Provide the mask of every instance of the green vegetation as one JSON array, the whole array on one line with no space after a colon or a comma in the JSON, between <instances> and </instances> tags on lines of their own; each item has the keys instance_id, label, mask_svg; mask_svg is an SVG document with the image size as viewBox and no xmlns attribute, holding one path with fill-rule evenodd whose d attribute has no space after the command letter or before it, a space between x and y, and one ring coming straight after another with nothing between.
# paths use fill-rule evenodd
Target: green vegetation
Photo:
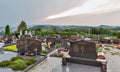
<instances>
[{"instance_id":1,"label":"green vegetation","mask_svg":"<svg viewBox=\"0 0 120 72\"><path fill-rule=\"evenodd\" d=\"M111 55L120 55L120 53L118 52L111 52Z\"/></svg>"},{"instance_id":2,"label":"green vegetation","mask_svg":"<svg viewBox=\"0 0 120 72\"><path fill-rule=\"evenodd\" d=\"M10 26L8 24L5 28L5 34L6 36L10 36Z\"/></svg>"},{"instance_id":3,"label":"green vegetation","mask_svg":"<svg viewBox=\"0 0 120 72\"><path fill-rule=\"evenodd\" d=\"M27 66L25 63L23 64L13 64L8 67L11 68L14 70L24 70Z\"/></svg>"},{"instance_id":4,"label":"green vegetation","mask_svg":"<svg viewBox=\"0 0 120 72\"><path fill-rule=\"evenodd\" d=\"M4 50L7 51L17 51L18 49L16 45L10 45L12 46L8 46L4 47Z\"/></svg>"},{"instance_id":5,"label":"green vegetation","mask_svg":"<svg viewBox=\"0 0 120 72\"><path fill-rule=\"evenodd\" d=\"M17 31L20 32L20 30L22 30L24 34L24 30L27 29L27 24L23 21L22 20L18 27Z\"/></svg>"},{"instance_id":6,"label":"green vegetation","mask_svg":"<svg viewBox=\"0 0 120 72\"><path fill-rule=\"evenodd\" d=\"M117 33L117 38L120 39L120 32Z\"/></svg>"},{"instance_id":7,"label":"green vegetation","mask_svg":"<svg viewBox=\"0 0 120 72\"><path fill-rule=\"evenodd\" d=\"M43 50L42 49L41 54L47 54L49 52L47 50Z\"/></svg>"},{"instance_id":8,"label":"green vegetation","mask_svg":"<svg viewBox=\"0 0 120 72\"><path fill-rule=\"evenodd\" d=\"M0 67L6 67L10 65L11 63L12 65L12 61L5 60L5 61L0 62Z\"/></svg>"},{"instance_id":9,"label":"green vegetation","mask_svg":"<svg viewBox=\"0 0 120 72\"><path fill-rule=\"evenodd\" d=\"M13 64L25 64L24 60L20 59L18 59L14 61Z\"/></svg>"},{"instance_id":10,"label":"green vegetation","mask_svg":"<svg viewBox=\"0 0 120 72\"><path fill-rule=\"evenodd\" d=\"M25 62L27 65L30 65L36 62L37 60L33 58L28 58L30 59L26 59Z\"/></svg>"},{"instance_id":11,"label":"green vegetation","mask_svg":"<svg viewBox=\"0 0 120 72\"><path fill-rule=\"evenodd\" d=\"M59 57L63 57L64 55L65 54L61 53L57 55Z\"/></svg>"},{"instance_id":12,"label":"green vegetation","mask_svg":"<svg viewBox=\"0 0 120 72\"><path fill-rule=\"evenodd\" d=\"M19 56L11 58L11 61L19 60L19 59L23 60L23 58Z\"/></svg>"},{"instance_id":13,"label":"green vegetation","mask_svg":"<svg viewBox=\"0 0 120 72\"><path fill-rule=\"evenodd\" d=\"M0 67L8 67L13 69L14 70L23 70L28 66L36 62L37 60L34 58L30 58L24 59L21 57L15 57L11 58L10 62L9 60L5 60L1 62L0 63Z\"/></svg>"},{"instance_id":14,"label":"green vegetation","mask_svg":"<svg viewBox=\"0 0 120 72\"><path fill-rule=\"evenodd\" d=\"M106 50L110 50L110 48L103 48Z\"/></svg>"},{"instance_id":15,"label":"green vegetation","mask_svg":"<svg viewBox=\"0 0 120 72\"><path fill-rule=\"evenodd\" d=\"M52 35L56 35L67 36L80 34L79 35L89 36L94 37L92 36L97 37L98 37L99 34L99 37L110 37L117 38L117 34L120 29L118 27L118 29L107 26L102 25L98 27L83 26L59 26L45 25L39 25L37 26L36 26L32 28L31 29L31 30L35 30L35 33L39 36L45 36Z\"/></svg>"},{"instance_id":16,"label":"green vegetation","mask_svg":"<svg viewBox=\"0 0 120 72\"><path fill-rule=\"evenodd\" d=\"M57 48L61 47L61 43L55 43L55 48Z\"/></svg>"},{"instance_id":17,"label":"green vegetation","mask_svg":"<svg viewBox=\"0 0 120 72\"><path fill-rule=\"evenodd\" d=\"M96 44L96 49L97 51L101 51L102 49L97 45Z\"/></svg>"}]
</instances>

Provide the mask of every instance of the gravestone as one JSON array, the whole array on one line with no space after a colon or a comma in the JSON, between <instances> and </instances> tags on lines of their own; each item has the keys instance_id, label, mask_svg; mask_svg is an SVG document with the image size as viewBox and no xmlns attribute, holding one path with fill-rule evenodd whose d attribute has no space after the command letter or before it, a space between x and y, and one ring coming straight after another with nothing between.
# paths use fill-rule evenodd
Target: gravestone
<instances>
[{"instance_id":1,"label":"gravestone","mask_svg":"<svg viewBox=\"0 0 120 72\"><path fill-rule=\"evenodd\" d=\"M8 37L8 38L5 42L6 46L8 44L11 44L13 41L11 37Z\"/></svg>"},{"instance_id":2,"label":"gravestone","mask_svg":"<svg viewBox=\"0 0 120 72\"><path fill-rule=\"evenodd\" d=\"M66 62L68 62L80 64L90 65L95 66L99 66L100 67L101 66L101 62L99 62L96 60L97 58L96 48L94 47L96 47L95 44L95 43L82 40L78 41L74 41L70 42L70 50L69 54L71 57L70 58L66 58Z\"/></svg>"},{"instance_id":3,"label":"gravestone","mask_svg":"<svg viewBox=\"0 0 120 72\"><path fill-rule=\"evenodd\" d=\"M71 57L77 57L82 58L95 59L97 58L96 46L95 43L82 40L80 41L70 42L70 46L71 44L70 48L70 52L69 53Z\"/></svg>"},{"instance_id":4,"label":"gravestone","mask_svg":"<svg viewBox=\"0 0 120 72\"><path fill-rule=\"evenodd\" d=\"M47 39L46 37L46 43L49 45L50 42L50 48L53 48L55 44L56 40L56 38L52 37L48 37Z\"/></svg>"},{"instance_id":5,"label":"gravestone","mask_svg":"<svg viewBox=\"0 0 120 72\"><path fill-rule=\"evenodd\" d=\"M64 40L66 39L62 40L61 45L63 46L61 47L68 48L69 48L69 43L68 45L69 41L70 40Z\"/></svg>"},{"instance_id":6,"label":"gravestone","mask_svg":"<svg viewBox=\"0 0 120 72\"><path fill-rule=\"evenodd\" d=\"M22 35L21 37L17 42L18 53L21 55L24 55L29 52L33 53L34 55L38 54L36 55L40 55L41 49L42 51L41 46L41 41L39 40L33 39L28 35Z\"/></svg>"},{"instance_id":7,"label":"gravestone","mask_svg":"<svg viewBox=\"0 0 120 72\"><path fill-rule=\"evenodd\" d=\"M0 54L3 54L4 52L4 47L3 47L5 44L1 42L0 43Z\"/></svg>"},{"instance_id":8,"label":"gravestone","mask_svg":"<svg viewBox=\"0 0 120 72\"><path fill-rule=\"evenodd\" d=\"M70 52L69 53L71 57L69 58L65 57L67 58L62 58L62 64L65 65L66 65L66 62L74 63L87 65L96 66L101 68L101 72L107 72L107 63L105 62L101 62L96 60L97 58L96 46L95 43L82 40L78 41L76 41L70 42Z\"/></svg>"}]
</instances>

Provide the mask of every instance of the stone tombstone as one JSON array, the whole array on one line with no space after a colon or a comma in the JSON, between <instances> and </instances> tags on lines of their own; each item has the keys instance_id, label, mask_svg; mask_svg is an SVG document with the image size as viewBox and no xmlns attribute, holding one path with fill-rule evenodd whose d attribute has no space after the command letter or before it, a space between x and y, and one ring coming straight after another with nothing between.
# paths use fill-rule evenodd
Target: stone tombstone
<instances>
[{"instance_id":1,"label":"stone tombstone","mask_svg":"<svg viewBox=\"0 0 120 72\"><path fill-rule=\"evenodd\" d=\"M11 44L13 42L12 37L9 37L7 41L5 41L5 44Z\"/></svg>"},{"instance_id":2,"label":"stone tombstone","mask_svg":"<svg viewBox=\"0 0 120 72\"><path fill-rule=\"evenodd\" d=\"M62 40L61 45L62 43L62 47L68 48L68 42L70 41L66 40Z\"/></svg>"},{"instance_id":3,"label":"stone tombstone","mask_svg":"<svg viewBox=\"0 0 120 72\"><path fill-rule=\"evenodd\" d=\"M3 54L4 52L4 47L2 47L6 44L2 42L0 42L0 54Z\"/></svg>"},{"instance_id":4,"label":"stone tombstone","mask_svg":"<svg viewBox=\"0 0 120 72\"><path fill-rule=\"evenodd\" d=\"M46 39L46 42L47 44L51 43L50 46L52 49L54 47L56 40L56 38L52 37L50 37Z\"/></svg>"},{"instance_id":5,"label":"stone tombstone","mask_svg":"<svg viewBox=\"0 0 120 72\"><path fill-rule=\"evenodd\" d=\"M97 57L96 47L95 43L82 40L80 41L78 41L70 42L70 52L69 53L71 57L85 58L90 59L96 59Z\"/></svg>"},{"instance_id":6,"label":"stone tombstone","mask_svg":"<svg viewBox=\"0 0 120 72\"><path fill-rule=\"evenodd\" d=\"M18 41L17 39L17 44L18 52L20 55L24 55L25 53L30 52L35 54L40 55L41 49L42 51L41 45L41 41L39 40L33 39L31 38L27 35L24 36L24 34Z\"/></svg>"}]
</instances>

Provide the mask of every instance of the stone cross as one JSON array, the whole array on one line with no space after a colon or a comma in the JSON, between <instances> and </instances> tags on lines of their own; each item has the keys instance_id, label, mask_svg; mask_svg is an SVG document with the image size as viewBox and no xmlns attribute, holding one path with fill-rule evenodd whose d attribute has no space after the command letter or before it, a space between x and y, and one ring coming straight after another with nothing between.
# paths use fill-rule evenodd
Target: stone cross
<instances>
[{"instance_id":1,"label":"stone cross","mask_svg":"<svg viewBox=\"0 0 120 72\"><path fill-rule=\"evenodd\" d=\"M20 30L20 37L22 34L22 30Z\"/></svg>"}]
</instances>

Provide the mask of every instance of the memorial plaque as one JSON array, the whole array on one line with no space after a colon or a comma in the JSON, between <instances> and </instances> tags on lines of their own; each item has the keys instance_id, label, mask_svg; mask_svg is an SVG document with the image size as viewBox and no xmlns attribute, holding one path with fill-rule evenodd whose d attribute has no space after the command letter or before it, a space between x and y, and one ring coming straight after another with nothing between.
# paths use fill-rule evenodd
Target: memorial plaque
<instances>
[{"instance_id":1,"label":"memorial plaque","mask_svg":"<svg viewBox=\"0 0 120 72\"><path fill-rule=\"evenodd\" d=\"M95 43L82 40L81 41L71 42L70 43L70 52L69 53L71 57L77 57L82 58L95 59L97 58L96 46Z\"/></svg>"}]
</instances>

